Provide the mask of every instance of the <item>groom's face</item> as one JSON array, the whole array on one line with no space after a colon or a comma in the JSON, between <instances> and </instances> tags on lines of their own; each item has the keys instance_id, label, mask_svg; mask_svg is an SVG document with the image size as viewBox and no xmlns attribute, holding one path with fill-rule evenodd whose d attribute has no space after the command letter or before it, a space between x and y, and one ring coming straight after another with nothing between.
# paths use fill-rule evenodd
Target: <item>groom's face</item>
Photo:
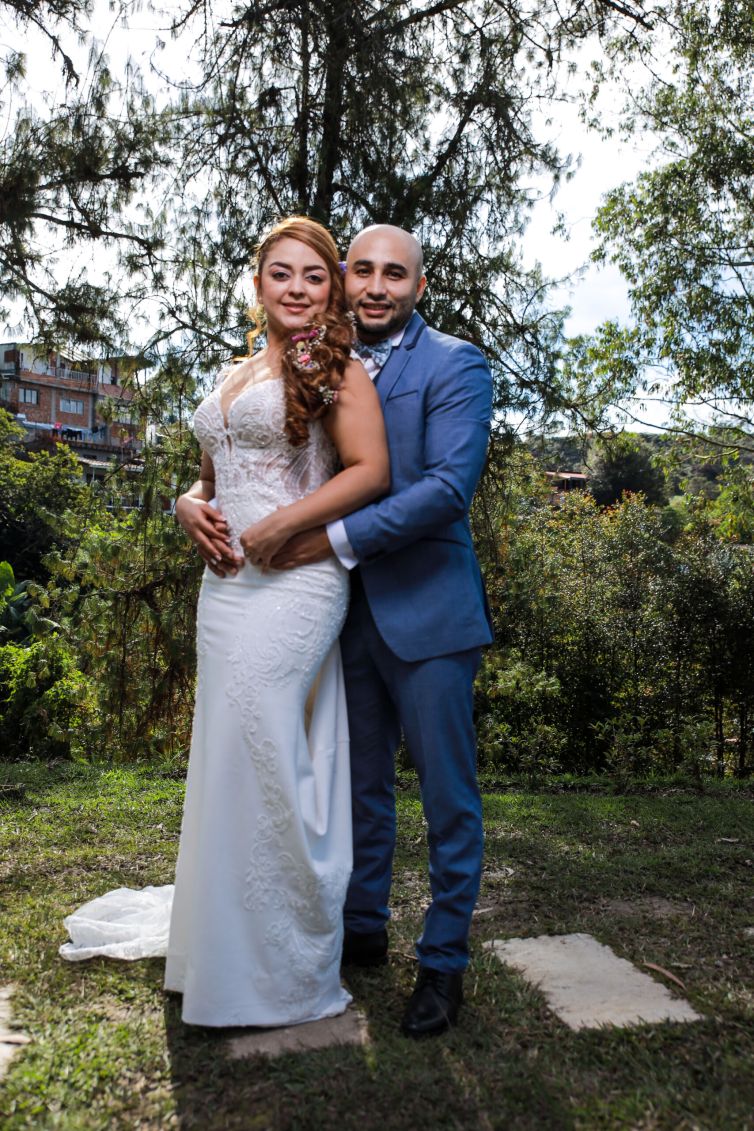
<instances>
[{"instance_id":1,"label":"groom's face","mask_svg":"<svg viewBox=\"0 0 754 1131\"><path fill-rule=\"evenodd\" d=\"M425 288L426 280L421 271L421 252L419 246L409 233L389 226L376 226L358 235L349 248L344 282L347 302L356 317L359 337L366 342L379 341L397 332L408 322Z\"/></svg>"}]
</instances>

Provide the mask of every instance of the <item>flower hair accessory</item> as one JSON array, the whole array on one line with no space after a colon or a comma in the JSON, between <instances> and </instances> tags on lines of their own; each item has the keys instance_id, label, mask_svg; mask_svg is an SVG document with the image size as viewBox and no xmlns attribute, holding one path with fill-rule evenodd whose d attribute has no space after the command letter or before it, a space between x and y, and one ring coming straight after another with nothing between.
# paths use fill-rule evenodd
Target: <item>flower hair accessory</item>
<instances>
[{"instance_id":1,"label":"flower hair accessory","mask_svg":"<svg viewBox=\"0 0 754 1131\"><path fill-rule=\"evenodd\" d=\"M299 332L290 336L293 344L292 357L292 363L295 368L301 371L311 371L317 369L317 364L312 355L312 349L323 340L326 328L322 326Z\"/></svg>"},{"instance_id":2,"label":"flower hair accessory","mask_svg":"<svg viewBox=\"0 0 754 1131\"><path fill-rule=\"evenodd\" d=\"M331 387L325 384L322 384L317 387L317 391L323 403L328 407L334 404L338 399L338 390Z\"/></svg>"},{"instance_id":3,"label":"flower hair accessory","mask_svg":"<svg viewBox=\"0 0 754 1131\"><path fill-rule=\"evenodd\" d=\"M287 352L291 367L301 375L300 381L303 395L309 407L313 419L317 418L338 400L338 390L330 384L327 378L331 353L327 348L327 326L310 325L290 335L291 345ZM317 399L321 404L321 409L316 406Z\"/></svg>"}]
</instances>

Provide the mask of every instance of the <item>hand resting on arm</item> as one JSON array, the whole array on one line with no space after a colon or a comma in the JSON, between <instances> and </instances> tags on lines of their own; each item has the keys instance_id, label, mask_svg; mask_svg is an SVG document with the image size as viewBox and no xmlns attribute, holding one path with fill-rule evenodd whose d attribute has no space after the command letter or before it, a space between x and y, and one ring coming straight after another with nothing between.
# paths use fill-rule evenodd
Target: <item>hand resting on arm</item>
<instances>
[{"instance_id":1,"label":"hand resting on arm","mask_svg":"<svg viewBox=\"0 0 754 1131\"><path fill-rule=\"evenodd\" d=\"M360 362L352 361L348 364L336 401L325 418L324 424L337 450L343 470L315 491L290 505L279 509L246 529L239 537L245 556L254 563L268 569L275 554L294 536L310 531L365 505L388 491L390 483L389 460L382 413L377 393Z\"/></svg>"}]
</instances>

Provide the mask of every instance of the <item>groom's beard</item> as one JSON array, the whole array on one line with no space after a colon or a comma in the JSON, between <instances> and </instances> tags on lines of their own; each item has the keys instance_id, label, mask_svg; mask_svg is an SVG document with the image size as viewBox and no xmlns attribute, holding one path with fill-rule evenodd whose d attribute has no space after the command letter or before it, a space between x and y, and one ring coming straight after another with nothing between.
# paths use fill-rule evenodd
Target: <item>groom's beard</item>
<instances>
[{"instance_id":1,"label":"groom's beard","mask_svg":"<svg viewBox=\"0 0 754 1131\"><path fill-rule=\"evenodd\" d=\"M389 308L380 319L371 318L365 321L360 315L361 301L357 301L351 308L356 320L356 325L359 338L368 344L383 340L397 333L407 324L413 313L414 307L413 302L397 303L390 303Z\"/></svg>"}]
</instances>

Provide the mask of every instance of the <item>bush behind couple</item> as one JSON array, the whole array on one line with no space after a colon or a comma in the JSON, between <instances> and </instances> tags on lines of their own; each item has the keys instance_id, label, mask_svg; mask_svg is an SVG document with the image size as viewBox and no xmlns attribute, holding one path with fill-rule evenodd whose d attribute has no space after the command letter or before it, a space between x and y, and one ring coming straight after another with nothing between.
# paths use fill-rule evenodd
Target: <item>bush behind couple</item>
<instances>
[{"instance_id":1,"label":"bush behind couple","mask_svg":"<svg viewBox=\"0 0 754 1131\"><path fill-rule=\"evenodd\" d=\"M212 506L213 468L204 461L199 481L177 502L177 516L215 577L231 585L251 569L267 577L325 576L314 567L350 570L350 601L340 637L350 744L353 862L343 910L342 965L377 966L387 962L389 902L395 836L394 757L402 734L418 774L428 831L431 901L417 945L418 976L400 1027L411 1038L441 1033L457 1019L468 956L468 934L480 880L483 837L471 694L482 647L493 638L481 576L472 545L467 513L485 460L491 412L491 377L485 360L474 346L431 329L414 309L426 286L420 245L412 234L390 225L374 225L359 233L349 247L342 284L333 276L331 237L311 220L292 217L276 226L262 244L255 282L268 327L268 347L235 366L219 390L230 446L233 400L223 390L243 390L284 375L287 437L321 417L335 445L342 469L308 499L330 494L315 512L287 505L241 531L231 515ZM343 300L356 319L358 364L337 335L347 323ZM280 842L260 839L256 851L281 856ZM310 359L324 349L328 362L323 370ZM319 335L309 328L323 320L331 329ZM298 354L279 345L298 338ZM299 866L286 849L289 871Z\"/></svg>"}]
</instances>

